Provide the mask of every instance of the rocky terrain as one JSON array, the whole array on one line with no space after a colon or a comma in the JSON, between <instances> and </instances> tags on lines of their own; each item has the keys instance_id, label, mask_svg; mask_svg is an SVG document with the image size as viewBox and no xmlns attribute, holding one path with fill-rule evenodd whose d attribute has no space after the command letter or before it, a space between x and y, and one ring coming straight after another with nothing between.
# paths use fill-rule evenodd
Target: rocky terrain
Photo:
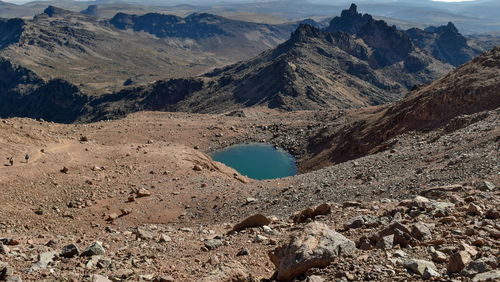
<instances>
[{"instance_id":1,"label":"rocky terrain","mask_svg":"<svg viewBox=\"0 0 500 282\"><path fill-rule=\"evenodd\" d=\"M439 60L417 46L407 34L387 24L383 21L373 20L371 16L358 14L354 3L349 10L345 10L340 17L334 18L328 28L322 30L306 24L300 25L288 41L248 61L229 66L195 78L165 81L159 81L152 85L125 90L93 101L92 106L95 110L81 120L92 120L112 117L139 110L156 110L202 112L223 112L240 108L260 105L287 110L307 110L325 108L348 109L381 104L397 100L416 85L425 84L452 69L451 65ZM352 31L341 28L349 25L359 21L358 28Z\"/></svg>"},{"instance_id":2,"label":"rocky terrain","mask_svg":"<svg viewBox=\"0 0 500 282\"><path fill-rule=\"evenodd\" d=\"M262 107L254 107L224 114L201 114L154 112L138 112L118 120L81 124L59 124L32 119L14 118L0 120L0 149L4 161L0 170L0 280L9 281L378 281L406 280L493 281L500 279L499 260L500 219L499 206L499 90L500 48L495 48L430 84L415 90L400 101L386 105L349 110L332 108L317 110L284 112ZM247 141L269 142L289 150L297 157L301 174L283 179L254 181L211 159L206 155L215 149ZM5 62L1 72L16 73L27 82L24 90L34 83L43 89L44 83L36 75ZM301 37L304 30L322 35L319 30L304 25L295 36ZM179 80L187 90L198 87L189 80ZM178 99L174 96L160 96L153 99ZM18 87L2 83L2 90Z\"/></svg>"},{"instance_id":3,"label":"rocky terrain","mask_svg":"<svg viewBox=\"0 0 500 282\"><path fill-rule=\"evenodd\" d=\"M329 26L323 29L306 24L315 22L307 19L297 28L286 42L251 59L211 71L200 76L188 77L194 73L231 62L269 48L278 43L293 25L274 25L243 22L207 14L195 14L183 18L171 15L151 14L139 16L120 13L108 21L100 21L94 17L51 7L32 21L14 19L0 21L0 30L3 34L0 54L10 64L33 72L47 83L55 79L65 85L65 95L39 103L37 94L27 90L38 89L37 84L20 91L16 84L25 85L25 81L10 81L10 98L3 97L5 111L0 113L2 117L22 116L60 122L85 122L122 117L129 113L146 110L159 111L182 111L204 113L221 113L245 107L263 106L289 111L329 108L336 109L350 109L383 104L400 99L413 88L426 84L472 58L478 51L470 47L465 38L451 25L420 30L402 31L367 14L360 14L354 4L339 17L332 19ZM52 113L64 107L71 108L70 115L54 117ZM166 76L174 78L147 83Z\"/></svg>"},{"instance_id":4,"label":"rocky terrain","mask_svg":"<svg viewBox=\"0 0 500 282\"><path fill-rule=\"evenodd\" d=\"M236 60L255 56L262 52L273 48L284 41L289 38L291 32L296 28L297 24L283 24L279 25L263 24L233 20L219 16L205 13L194 13L183 18L173 15L169 15L154 13L150 13L142 15L132 15L119 13L109 20L109 23L115 27L122 30L133 30L137 32L144 32L149 33L159 38L165 38L170 41L177 41L177 44L190 46L191 49L199 49L208 52L212 52L220 55L225 54L231 59Z\"/></svg>"},{"instance_id":5,"label":"rocky terrain","mask_svg":"<svg viewBox=\"0 0 500 282\"><path fill-rule=\"evenodd\" d=\"M434 27L429 27L424 30L414 28L406 31L412 39L418 46L424 49L438 59L444 62L451 64L456 67L469 61L480 53L479 51L472 48L469 45L466 38L460 34L454 24L450 22L446 26Z\"/></svg>"},{"instance_id":6,"label":"rocky terrain","mask_svg":"<svg viewBox=\"0 0 500 282\"><path fill-rule=\"evenodd\" d=\"M166 28L174 32L170 34L150 33L140 28L126 30L128 26L119 23L120 19L124 21L130 15L119 14L109 22L90 16L50 6L32 20L18 19L0 20L0 56L33 71L45 79L57 78L66 80L74 84L89 95L100 95L117 91L127 86L154 82L156 80L198 75L214 68L252 58L261 52L270 49L287 39L297 24L267 25L231 20L207 14L193 15L188 18L190 25L186 30L186 25L169 26L164 22ZM143 24L158 25L157 18L170 18L182 21L180 17L156 14L149 14L141 17ZM224 30L224 35L216 36L208 30ZM195 39L194 34L204 35Z\"/></svg>"}]
</instances>

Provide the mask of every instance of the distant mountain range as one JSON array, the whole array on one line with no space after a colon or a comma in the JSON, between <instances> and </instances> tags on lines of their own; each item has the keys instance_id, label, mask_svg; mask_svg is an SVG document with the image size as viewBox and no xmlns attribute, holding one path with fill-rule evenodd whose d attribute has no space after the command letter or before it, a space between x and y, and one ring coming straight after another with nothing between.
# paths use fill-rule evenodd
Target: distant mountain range
<instances>
[{"instance_id":1,"label":"distant mountain range","mask_svg":"<svg viewBox=\"0 0 500 282\"><path fill-rule=\"evenodd\" d=\"M186 5L186 1L118 1L83 1L61 0L50 0L46 1L36 1L21 5L0 2L0 17L8 18L19 17L31 17L42 12L49 5L56 6L76 12L84 10L91 13L95 16L108 19L120 12L131 14L142 14L156 12L174 14L183 17L192 13L210 13L234 19L249 21L256 19L260 22L265 22L274 24L300 20L312 17L325 17L338 14L350 1L308 1L286 0L264 1L241 1L236 3L229 1L196 1L196 5ZM411 1L360 0L362 11L381 17L391 24L396 24L402 29L407 29L411 27L420 27L424 25L442 25L448 22L454 22L462 33L467 34L500 31L500 21L497 14L500 9L500 2L495 0L454 3L447 3L427 0Z\"/></svg>"},{"instance_id":2,"label":"distant mountain range","mask_svg":"<svg viewBox=\"0 0 500 282\"><path fill-rule=\"evenodd\" d=\"M113 92L123 88L124 84L140 84L162 79L197 75L218 67L251 58L264 51L272 48L289 38L290 34L296 27L296 23L277 25L250 23L207 14L194 14L185 18L156 14L149 14L141 16L118 14L110 21L100 20L94 17L50 6L32 20L20 19L0 20L0 56L10 60L14 63L31 69L46 79L61 78L77 85L85 92L91 94L100 94ZM137 22L133 27L127 24L133 19ZM173 31L169 35L160 31Z\"/></svg>"},{"instance_id":3,"label":"distant mountain range","mask_svg":"<svg viewBox=\"0 0 500 282\"><path fill-rule=\"evenodd\" d=\"M0 54L7 58L5 72L10 72L12 77L24 77L18 73L29 72L34 79L32 88L26 86L31 83L20 80L17 87L14 79L0 94L0 99L6 107L16 108L18 103L30 105L15 112L7 110L0 112L1 116L28 116L63 122L88 121L120 117L128 113L143 110L202 112L223 112L243 107L264 106L286 110L302 110L326 108L348 109L383 104L400 99L411 89L428 83L451 70L462 62L469 60L479 52L468 46L464 38L451 24L422 30L414 29L406 32L368 15L358 13L356 5L352 5L324 29L301 23L286 42L251 59L209 72L200 76L162 80L143 86L137 86L116 91L110 95L103 92L87 93L84 86L94 78L121 71L128 76L125 65L132 58L138 60L129 67L140 73L149 66L162 70L157 55L128 48L146 46L153 42L174 38L182 38L195 41L202 45L214 38L222 44L248 44L250 39L244 35L268 32L274 34L276 26L240 22L206 14L196 14L186 18L153 14L138 16L119 14L109 22L51 7L32 21L12 20L0 22L0 31L5 30L5 47ZM64 74L73 72L86 79L79 84L57 80L58 84L66 84L56 96L43 103L43 111L36 107L41 99L39 95L47 84L54 83L49 77L43 79L25 68L47 69ZM67 116L51 114L51 100L54 104L53 110L58 111L59 107L71 105L71 112ZM48 67L36 60L37 56L49 59L54 56L54 65ZM92 59L96 67L110 67L92 72L92 67L83 63ZM97 62L112 56L114 64ZM139 32L150 34L151 37L138 37ZM22 32L11 32L17 24ZM82 62L73 58L81 53ZM119 80L121 85L135 82ZM254 42L259 43L266 36L261 36ZM77 25L71 20L78 17ZM112 74L107 79L119 76ZM176 66L167 59L171 66Z\"/></svg>"},{"instance_id":4,"label":"distant mountain range","mask_svg":"<svg viewBox=\"0 0 500 282\"><path fill-rule=\"evenodd\" d=\"M266 52L251 60L223 68L199 77L179 80L161 81L149 86L129 89L92 101L98 118L110 118L138 110L184 111L198 112L223 112L239 108L259 105L287 110L306 110L324 108L334 108L343 109L382 104L399 99L416 85L425 84L450 71L457 62L456 58L470 60L477 52L466 45L443 44L440 40L426 41L421 47L408 34L371 17L357 12L357 7L353 4L349 9L342 12L341 16L333 19L328 27L323 30L307 25L301 25L292 35L290 39L276 48ZM447 56L426 51L423 47L438 50L445 48ZM426 34L435 34L429 31L421 31Z\"/></svg>"}]
</instances>

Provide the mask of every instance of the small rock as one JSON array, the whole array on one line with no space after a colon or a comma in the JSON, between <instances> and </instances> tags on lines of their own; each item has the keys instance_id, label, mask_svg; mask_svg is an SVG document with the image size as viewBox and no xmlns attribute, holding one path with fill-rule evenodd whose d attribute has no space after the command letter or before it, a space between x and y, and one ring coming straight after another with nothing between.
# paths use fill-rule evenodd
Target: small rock
<instances>
[{"instance_id":1,"label":"small rock","mask_svg":"<svg viewBox=\"0 0 500 282\"><path fill-rule=\"evenodd\" d=\"M257 214L247 218L240 223L234 226L232 230L238 232L245 229L253 227L260 227L271 224L271 220L265 216L261 214Z\"/></svg>"},{"instance_id":2,"label":"small rock","mask_svg":"<svg viewBox=\"0 0 500 282\"><path fill-rule=\"evenodd\" d=\"M256 198L248 197L250 198L246 198L246 204L249 204L254 203L258 201Z\"/></svg>"},{"instance_id":3,"label":"small rock","mask_svg":"<svg viewBox=\"0 0 500 282\"><path fill-rule=\"evenodd\" d=\"M38 259L38 261L31 266L30 271L31 272L32 270L32 272L47 268L47 267L53 260L58 254L56 251L48 251L50 252L46 252L39 254Z\"/></svg>"},{"instance_id":4,"label":"small rock","mask_svg":"<svg viewBox=\"0 0 500 282\"><path fill-rule=\"evenodd\" d=\"M365 222L365 220L363 216L358 216L353 218L352 218L347 221L344 225L346 229L354 229L359 228L363 226Z\"/></svg>"},{"instance_id":5,"label":"small rock","mask_svg":"<svg viewBox=\"0 0 500 282\"><path fill-rule=\"evenodd\" d=\"M259 235L256 235L255 239L254 240L255 243L263 243L268 241L270 239L262 235L257 234Z\"/></svg>"},{"instance_id":6,"label":"small rock","mask_svg":"<svg viewBox=\"0 0 500 282\"><path fill-rule=\"evenodd\" d=\"M316 275L312 275L307 278L307 282L323 282L326 280L321 277ZM352 279L347 279L350 280Z\"/></svg>"},{"instance_id":7,"label":"small rock","mask_svg":"<svg viewBox=\"0 0 500 282\"><path fill-rule=\"evenodd\" d=\"M172 241L171 237L165 234L161 234L159 240L160 244L161 243L171 242Z\"/></svg>"},{"instance_id":8,"label":"small rock","mask_svg":"<svg viewBox=\"0 0 500 282\"><path fill-rule=\"evenodd\" d=\"M217 266L214 270L209 273L208 276L202 278L197 282L204 282L227 281L257 281L244 266L240 263L236 261L232 261L228 262L223 262Z\"/></svg>"},{"instance_id":9,"label":"small rock","mask_svg":"<svg viewBox=\"0 0 500 282\"><path fill-rule=\"evenodd\" d=\"M443 252L435 250L432 247L431 252L431 256L433 261L438 262L447 262L448 260L447 256Z\"/></svg>"},{"instance_id":10,"label":"small rock","mask_svg":"<svg viewBox=\"0 0 500 282\"><path fill-rule=\"evenodd\" d=\"M5 281L13 274L13 270L10 266L9 264L5 263L0 261L0 281Z\"/></svg>"},{"instance_id":11,"label":"small rock","mask_svg":"<svg viewBox=\"0 0 500 282\"><path fill-rule=\"evenodd\" d=\"M153 233L150 232L141 228L138 228L135 232L137 238L144 240L152 240L154 237Z\"/></svg>"},{"instance_id":12,"label":"small rock","mask_svg":"<svg viewBox=\"0 0 500 282\"><path fill-rule=\"evenodd\" d=\"M433 269L429 267L426 267L422 276L423 279L426 280L430 280L432 279L441 277L441 276L438 272Z\"/></svg>"},{"instance_id":13,"label":"small rock","mask_svg":"<svg viewBox=\"0 0 500 282\"><path fill-rule=\"evenodd\" d=\"M443 217L438 221L441 223L449 223L456 222L457 220L455 216L445 216L447 217Z\"/></svg>"},{"instance_id":14,"label":"small rock","mask_svg":"<svg viewBox=\"0 0 500 282\"><path fill-rule=\"evenodd\" d=\"M494 184L488 181L482 181L477 187L478 190L485 191L494 191L496 187L495 186Z\"/></svg>"},{"instance_id":15,"label":"small rock","mask_svg":"<svg viewBox=\"0 0 500 282\"><path fill-rule=\"evenodd\" d=\"M494 270L487 272L478 274L471 280L474 282L478 282L495 281L499 281L500 279L500 270Z\"/></svg>"},{"instance_id":16,"label":"small rock","mask_svg":"<svg viewBox=\"0 0 500 282\"><path fill-rule=\"evenodd\" d=\"M222 241L217 239L211 239L209 240L205 240L204 242L204 246L209 250L214 250L224 245Z\"/></svg>"},{"instance_id":17,"label":"small rock","mask_svg":"<svg viewBox=\"0 0 500 282\"><path fill-rule=\"evenodd\" d=\"M119 215L115 213L111 213L111 215L110 213L106 219L106 221L113 221L117 219L118 217L119 219Z\"/></svg>"},{"instance_id":18,"label":"small rock","mask_svg":"<svg viewBox=\"0 0 500 282\"><path fill-rule=\"evenodd\" d=\"M96 274L95 274L93 275L92 276L92 282L112 282L111 280L104 276Z\"/></svg>"},{"instance_id":19,"label":"small rock","mask_svg":"<svg viewBox=\"0 0 500 282\"><path fill-rule=\"evenodd\" d=\"M466 251L460 251L451 255L449 260L447 269L449 273L458 273L462 271L467 265L472 260L470 254Z\"/></svg>"},{"instance_id":20,"label":"small rock","mask_svg":"<svg viewBox=\"0 0 500 282\"><path fill-rule=\"evenodd\" d=\"M470 204L469 205L467 211L469 215L477 216L481 216L483 213L481 208L473 203L472 203Z\"/></svg>"},{"instance_id":21,"label":"small rock","mask_svg":"<svg viewBox=\"0 0 500 282\"><path fill-rule=\"evenodd\" d=\"M194 171L202 171L203 170L201 166L199 165L194 165L193 168Z\"/></svg>"},{"instance_id":22,"label":"small rock","mask_svg":"<svg viewBox=\"0 0 500 282\"><path fill-rule=\"evenodd\" d=\"M102 246L100 242L95 242L90 245L82 252L80 256L84 256L89 257L99 255L103 255L105 254L105 250Z\"/></svg>"},{"instance_id":23,"label":"small rock","mask_svg":"<svg viewBox=\"0 0 500 282\"><path fill-rule=\"evenodd\" d=\"M5 255L9 254L10 252L10 248L9 248L2 243L0 241L0 254Z\"/></svg>"},{"instance_id":24,"label":"small rock","mask_svg":"<svg viewBox=\"0 0 500 282\"><path fill-rule=\"evenodd\" d=\"M394 257L398 257L403 258L407 257L407 255L404 251L400 250L396 250L393 255Z\"/></svg>"},{"instance_id":25,"label":"small rock","mask_svg":"<svg viewBox=\"0 0 500 282\"><path fill-rule=\"evenodd\" d=\"M394 235L389 235L387 236L381 237L377 242L375 246L376 248L383 249L392 249L394 245Z\"/></svg>"},{"instance_id":26,"label":"small rock","mask_svg":"<svg viewBox=\"0 0 500 282\"><path fill-rule=\"evenodd\" d=\"M67 258L71 258L79 255L80 251L78 247L77 246L73 244L70 244L63 247L61 252L61 256Z\"/></svg>"},{"instance_id":27,"label":"small rock","mask_svg":"<svg viewBox=\"0 0 500 282\"><path fill-rule=\"evenodd\" d=\"M69 173L69 169L66 167L64 167L59 171L66 174Z\"/></svg>"},{"instance_id":28,"label":"small rock","mask_svg":"<svg viewBox=\"0 0 500 282\"><path fill-rule=\"evenodd\" d=\"M413 259L408 261L405 265L406 268L417 274L422 276L427 267L435 271L437 271L437 269L433 262L417 259Z\"/></svg>"},{"instance_id":29,"label":"small rock","mask_svg":"<svg viewBox=\"0 0 500 282\"><path fill-rule=\"evenodd\" d=\"M146 197L151 196L151 192L144 188L142 188L136 193L138 194L136 194L138 198L142 197Z\"/></svg>"},{"instance_id":30,"label":"small rock","mask_svg":"<svg viewBox=\"0 0 500 282\"><path fill-rule=\"evenodd\" d=\"M491 263L496 264L496 263L495 259L483 258L481 258L468 264L464 270L460 273L466 276L471 277L479 273L482 273L490 271L494 268L490 265Z\"/></svg>"},{"instance_id":31,"label":"small rock","mask_svg":"<svg viewBox=\"0 0 500 282\"><path fill-rule=\"evenodd\" d=\"M421 241L429 239L431 239L431 232L429 228L425 224L421 223L417 223L413 225L411 232L411 236Z\"/></svg>"},{"instance_id":32,"label":"small rock","mask_svg":"<svg viewBox=\"0 0 500 282\"><path fill-rule=\"evenodd\" d=\"M478 253L477 249L473 246L472 246L464 243L460 245L460 249L465 251L469 253L472 257L475 257Z\"/></svg>"},{"instance_id":33,"label":"small rock","mask_svg":"<svg viewBox=\"0 0 500 282\"><path fill-rule=\"evenodd\" d=\"M302 211L295 214L294 214L292 218L294 222L299 223L305 222L309 219L313 219L318 216L324 215L328 215L331 211L331 205L325 203L313 208L308 208Z\"/></svg>"},{"instance_id":34,"label":"small rock","mask_svg":"<svg viewBox=\"0 0 500 282\"><path fill-rule=\"evenodd\" d=\"M125 216L130 214L132 213L132 209L128 208L122 208L121 210L120 208L121 216Z\"/></svg>"},{"instance_id":35,"label":"small rock","mask_svg":"<svg viewBox=\"0 0 500 282\"><path fill-rule=\"evenodd\" d=\"M249 253L248 249L244 248L245 249L241 249L236 255L237 256L245 256L249 255Z\"/></svg>"},{"instance_id":36,"label":"small rock","mask_svg":"<svg viewBox=\"0 0 500 282\"><path fill-rule=\"evenodd\" d=\"M500 212L497 210L493 209L489 209L486 213L485 217L488 219L495 220L500 219Z\"/></svg>"},{"instance_id":37,"label":"small rock","mask_svg":"<svg viewBox=\"0 0 500 282\"><path fill-rule=\"evenodd\" d=\"M163 276L157 277L152 281L155 282L173 282L177 281L171 276L169 275L165 275Z\"/></svg>"}]
</instances>

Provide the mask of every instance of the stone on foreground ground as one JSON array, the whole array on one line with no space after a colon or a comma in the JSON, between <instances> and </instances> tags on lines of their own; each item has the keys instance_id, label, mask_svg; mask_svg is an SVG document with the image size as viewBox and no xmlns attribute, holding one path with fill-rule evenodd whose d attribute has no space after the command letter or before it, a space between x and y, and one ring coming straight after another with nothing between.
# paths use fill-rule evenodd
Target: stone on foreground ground
<instances>
[{"instance_id":1,"label":"stone on foreground ground","mask_svg":"<svg viewBox=\"0 0 500 282\"><path fill-rule=\"evenodd\" d=\"M306 225L303 229L302 233L295 237L292 237L289 243L277 248L273 251L269 253L270 258L276 267L275 277L279 280L289 280L303 273L312 268L328 266L335 257L354 254L356 250L355 243L337 232L331 229L323 223L314 222Z\"/></svg>"}]
</instances>

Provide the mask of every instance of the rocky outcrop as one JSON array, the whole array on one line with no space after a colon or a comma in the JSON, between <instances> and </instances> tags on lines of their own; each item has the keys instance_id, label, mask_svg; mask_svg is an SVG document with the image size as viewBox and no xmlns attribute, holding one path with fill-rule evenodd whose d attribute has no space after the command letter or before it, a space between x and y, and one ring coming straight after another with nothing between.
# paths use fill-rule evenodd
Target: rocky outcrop
<instances>
[{"instance_id":1,"label":"rocky outcrop","mask_svg":"<svg viewBox=\"0 0 500 282\"><path fill-rule=\"evenodd\" d=\"M406 32L415 44L428 52L438 59L446 63L448 63L454 66L459 66L469 61L479 54L479 52L468 45L467 40L458 30L453 23L450 22L444 26L426 28L425 30L414 28L407 30Z\"/></svg>"},{"instance_id":2,"label":"rocky outcrop","mask_svg":"<svg viewBox=\"0 0 500 282\"><path fill-rule=\"evenodd\" d=\"M50 17L64 16L72 13L67 10L50 5L42 12Z\"/></svg>"},{"instance_id":3,"label":"rocky outcrop","mask_svg":"<svg viewBox=\"0 0 500 282\"><path fill-rule=\"evenodd\" d=\"M358 33L364 25L373 20L372 16L367 14L361 15L363 14L358 13L356 4L352 4L348 10L343 10L340 17L336 17L332 19L329 26L324 30L331 32L335 32L339 31L354 35Z\"/></svg>"},{"instance_id":4,"label":"rocky outcrop","mask_svg":"<svg viewBox=\"0 0 500 282\"><path fill-rule=\"evenodd\" d=\"M324 29L329 32L343 32L362 39L374 52L370 59L370 66L374 68L382 68L400 61L415 60L420 58L415 56L411 57L411 53L415 51L413 44L408 36L403 32L398 30L393 26L389 26L386 22L379 20L374 20L371 15L358 13L356 4L352 4L350 8L341 12L341 17L336 17L330 22L330 26Z\"/></svg>"}]
</instances>

